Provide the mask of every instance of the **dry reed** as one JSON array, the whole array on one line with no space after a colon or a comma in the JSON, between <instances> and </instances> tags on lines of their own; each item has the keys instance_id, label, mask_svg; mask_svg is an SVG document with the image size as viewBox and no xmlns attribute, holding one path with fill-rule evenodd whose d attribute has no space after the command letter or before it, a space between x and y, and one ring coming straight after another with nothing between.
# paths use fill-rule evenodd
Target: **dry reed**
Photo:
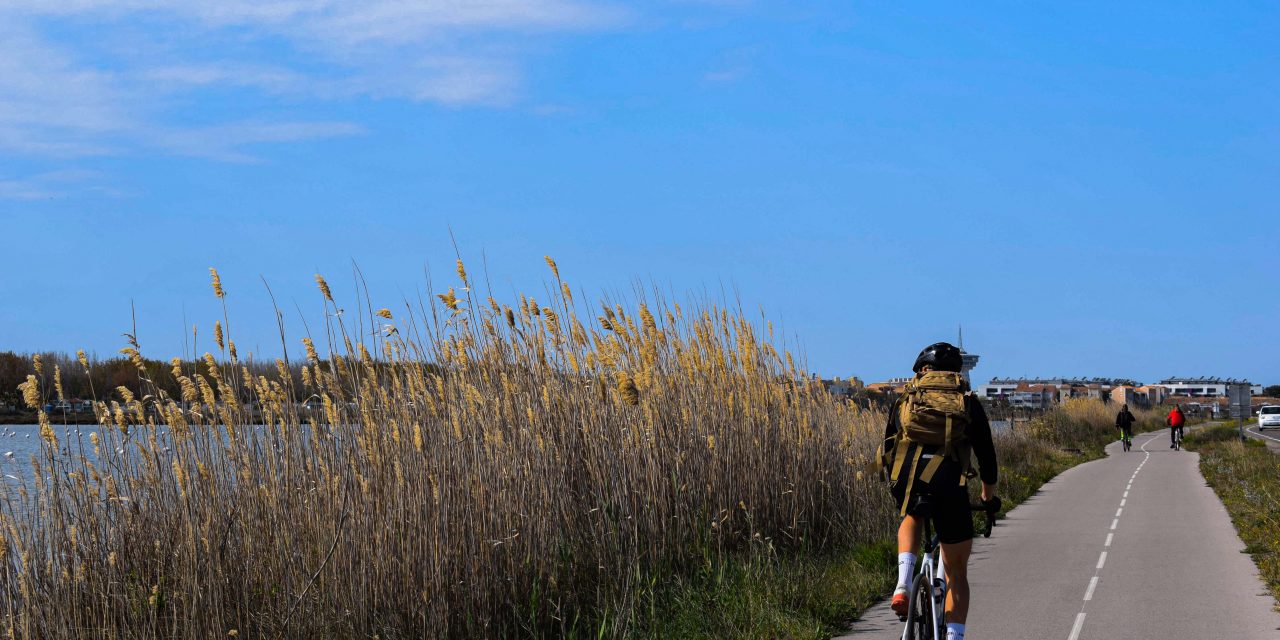
<instances>
[{"instance_id":1,"label":"dry reed","mask_svg":"<svg viewBox=\"0 0 1280 640\"><path fill-rule=\"evenodd\" d=\"M302 338L306 357L298 377L283 359L273 375L254 375L239 357L226 313L213 327L219 351L195 365L174 360L175 397L148 376L136 339L124 350L143 377L143 394L121 390L95 402L100 427L92 434L55 429L40 412L45 445L18 486L4 495L0 524L0 625L19 638L403 637L622 636L634 630L664 577L710 563L727 553L836 548L884 536L893 519L886 494L863 469L872 456L884 417L835 400L740 312L707 303L687 308L642 291L627 305L604 300L596 313L580 303L548 257L555 283L546 302L523 296L508 305L476 295L460 260L460 286L402 310L363 308L345 321L324 278L315 276L328 311L321 335ZM54 394L39 361L22 391L33 409ZM211 269L214 295L227 304L220 276Z\"/></svg>"}]
</instances>

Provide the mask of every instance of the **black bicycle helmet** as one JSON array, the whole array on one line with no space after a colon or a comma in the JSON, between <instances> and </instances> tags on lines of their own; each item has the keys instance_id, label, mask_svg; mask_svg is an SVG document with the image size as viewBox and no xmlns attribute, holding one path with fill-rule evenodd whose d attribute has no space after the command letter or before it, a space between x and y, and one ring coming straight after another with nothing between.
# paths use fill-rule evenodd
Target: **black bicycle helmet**
<instances>
[{"instance_id":1,"label":"black bicycle helmet","mask_svg":"<svg viewBox=\"0 0 1280 640\"><path fill-rule=\"evenodd\" d=\"M913 366L913 371L918 374L924 366L929 365L935 370L940 371L960 372L962 368L962 361L961 352L957 347L945 342L940 342L925 347L918 356Z\"/></svg>"}]
</instances>

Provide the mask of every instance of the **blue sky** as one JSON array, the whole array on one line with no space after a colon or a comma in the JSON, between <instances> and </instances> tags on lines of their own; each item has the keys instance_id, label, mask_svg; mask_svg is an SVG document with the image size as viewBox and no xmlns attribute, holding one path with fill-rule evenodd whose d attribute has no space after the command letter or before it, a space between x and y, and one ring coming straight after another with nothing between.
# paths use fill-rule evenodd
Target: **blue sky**
<instances>
[{"instance_id":1,"label":"blue sky","mask_svg":"<svg viewBox=\"0 0 1280 640\"><path fill-rule=\"evenodd\" d=\"M798 338L814 371L876 379L904 374L919 347L965 328L966 346L984 356L976 375L1233 376L1280 384L1280 206L1280 9L1266 3L838 3L672 0L629 3L565 0L328 3L144 0L13 1L0 5L0 229L0 349L118 349L135 303L142 346L153 357L175 355L187 325L209 326L218 315L208 288L208 266L222 271L242 349L274 353L274 323L259 277L265 277L288 309L319 310L311 274L325 272L340 295L351 295L351 261L359 262L380 307L422 290L424 265L442 285L452 276L451 228L474 273L483 257L499 293L542 290L547 253L586 292L627 291L638 279L684 295L735 295Z\"/></svg>"}]
</instances>

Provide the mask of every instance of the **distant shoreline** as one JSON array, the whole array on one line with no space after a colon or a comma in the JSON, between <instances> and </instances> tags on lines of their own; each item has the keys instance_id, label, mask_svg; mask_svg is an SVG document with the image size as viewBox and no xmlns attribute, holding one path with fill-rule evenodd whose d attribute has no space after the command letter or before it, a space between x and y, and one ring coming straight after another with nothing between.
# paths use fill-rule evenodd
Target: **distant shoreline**
<instances>
[{"instance_id":1,"label":"distant shoreline","mask_svg":"<svg viewBox=\"0 0 1280 640\"><path fill-rule=\"evenodd\" d=\"M68 413L64 415L59 412L55 412L48 417L54 426L65 424L74 425L99 424L96 417L92 412ZM33 425L38 424L38 416L36 412L17 412L15 413L0 413L0 425Z\"/></svg>"}]
</instances>

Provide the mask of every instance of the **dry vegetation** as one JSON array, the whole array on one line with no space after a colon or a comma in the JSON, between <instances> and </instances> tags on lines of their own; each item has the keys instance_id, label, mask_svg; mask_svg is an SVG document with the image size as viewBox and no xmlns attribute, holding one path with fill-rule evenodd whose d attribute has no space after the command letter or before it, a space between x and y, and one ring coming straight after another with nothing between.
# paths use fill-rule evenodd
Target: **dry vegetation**
<instances>
[{"instance_id":1,"label":"dry vegetation","mask_svg":"<svg viewBox=\"0 0 1280 640\"><path fill-rule=\"evenodd\" d=\"M650 296L630 304L579 305L549 259L557 294L541 303L525 296L510 306L450 289L429 304L396 312L369 309L361 330L332 315L321 336L302 339L307 358L298 381L281 360L276 376L251 376L240 361L225 317L214 326L219 351L194 368L175 362L178 398L153 379L142 396L125 389L96 404L102 430L91 437L60 435L42 414L43 455L32 459L31 483L6 497L0 602L8 625L18 637L355 637L623 635L632 629L662 577L739 549L836 548L881 535L889 517L884 494L858 472L874 450L880 418L833 400L770 343L771 328L750 323L740 312L709 305L686 309ZM61 375L38 364L22 390L33 407L59 395ZM323 409L309 411L291 400L301 394ZM124 350L147 375L136 343ZM337 309L327 283L316 278L329 307ZM216 272L213 292L226 303ZM461 287L472 285L459 261Z\"/></svg>"},{"instance_id":2,"label":"dry vegetation","mask_svg":"<svg viewBox=\"0 0 1280 640\"><path fill-rule=\"evenodd\" d=\"M555 293L541 303L524 296L508 305L478 295L459 260L460 287L395 312L365 307L345 321L326 282L316 279L330 313L319 335L301 338L303 361L279 360L272 374L238 356L226 314L213 328L219 350L197 363L174 359L171 371L157 372L133 341L123 352L135 365L140 386L96 391L97 431L58 429L41 413L43 445L18 489L5 493L0 520L0 622L13 637L211 638L216 637L609 637L681 634L821 635L882 586L884 547L895 521L887 493L867 467L880 436L884 415L834 400L774 344L771 325L708 302L689 309L644 292L628 303L580 304L549 258ZM1028 495L1052 475L1081 459L1058 449L1109 440L1110 411L1095 403L1072 403L1023 432L997 438L1013 498ZM796 586L832 565L780 562L780 558L841 558L848 571L821 584L769 590L780 604L740 612L749 620L708 629L696 608L707 607L703 576L720 585L734 558L745 558L744 582L756 589L769 576ZM33 408L64 395L62 379L76 374L91 380L93 363L81 356L75 372L37 362L21 392ZM786 616L787 607L805 609L805 623L760 624L760 615ZM215 271L213 294L227 302Z\"/></svg>"},{"instance_id":3,"label":"dry vegetation","mask_svg":"<svg viewBox=\"0 0 1280 640\"><path fill-rule=\"evenodd\" d=\"M1200 470L1228 511L1240 537L1246 544L1245 552L1249 552L1273 595L1280 602L1280 532L1280 458L1268 449L1261 440L1251 439L1241 442L1237 426L1229 424L1188 432L1185 442L1187 448L1200 453Z\"/></svg>"}]
</instances>

